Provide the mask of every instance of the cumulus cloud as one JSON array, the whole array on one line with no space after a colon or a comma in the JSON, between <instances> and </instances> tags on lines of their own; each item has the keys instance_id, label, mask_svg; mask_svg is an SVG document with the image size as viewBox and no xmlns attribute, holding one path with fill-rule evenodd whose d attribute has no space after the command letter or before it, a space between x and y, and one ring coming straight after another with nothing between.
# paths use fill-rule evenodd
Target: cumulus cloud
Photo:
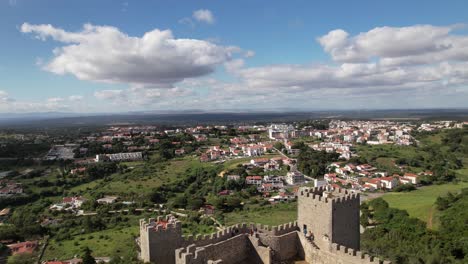
<instances>
[{"instance_id":1,"label":"cumulus cloud","mask_svg":"<svg viewBox=\"0 0 468 264\"><path fill-rule=\"evenodd\" d=\"M251 68L231 67L244 81L246 86L257 91L270 91L279 89L293 93L300 91L335 88L346 89L359 89L359 92L368 93L389 89L398 90L412 90L432 86L451 88L455 85L468 84L468 72L466 68L468 61L468 36L458 35L451 33L457 26L438 27L427 25L416 25L416 26L396 28L390 27L381 27L353 36L341 29L333 30L318 39L325 52L330 54L335 63L326 64L272 65Z\"/></svg>"},{"instance_id":2,"label":"cumulus cloud","mask_svg":"<svg viewBox=\"0 0 468 264\"><path fill-rule=\"evenodd\" d=\"M427 25L418 25L406 27L380 27L355 35L340 29L333 30L316 40L331 57L331 63L284 64L249 67L246 59L255 55L254 51L246 51L234 46L221 46L209 41L175 39L169 31L151 31L141 37L129 37L115 28L87 25L82 31L73 33L47 25L33 25L25 24L21 31L33 33L39 39L52 38L63 43L63 47L56 49L52 60L44 63L46 69L59 74L70 73L84 80L131 84L128 89L96 91L95 98L103 100L102 104L121 105L129 110L142 109L189 109L193 108L214 109L242 109L287 107L318 108L374 108L406 106L414 107L427 106L429 101L433 107L465 106L468 93L468 35L455 34L456 26L439 27ZM206 75L221 65L235 77L229 82L217 80ZM442 103L438 103L439 98L446 98Z\"/></svg>"},{"instance_id":3,"label":"cumulus cloud","mask_svg":"<svg viewBox=\"0 0 468 264\"><path fill-rule=\"evenodd\" d=\"M235 74L243 67L245 63L243 59L237 59L227 62L224 64L226 71L231 73Z\"/></svg>"},{"instance_id":4,"label":"cumulus cloud","mask_svg":"<svg viewBox=\"0 0 468 264\"><path fill-rule=\"evenodd\" d=\"M387 65L422 64L439 62L449 60L468 60L468 37L451 34L460 25L449 26L415 25L407 27L378 27L366 32L361 33L355 36L351 36L345 31L341 29L334 30L323 36L318 38L318 42L323 46L324 50L330 54L335 61L356 63L363 62L367 62L373 59L380 59L383 64Z\"/></svg>"},{"instance_id":5,"label":"cumulus cloud","mask_svg":"<svg viewBox=\"0 0 468 264\"><path fill-rule=\"evenodd\" d=\"M42 40L49 38L65 44L55 49L53 58L43 66L45 70L58 74L71 74L82 80L111 83L121 83L159 87L172 87L174 83L190 78L203 76L212 73L216 67L230 60L234 52L238 52L239 48L219 46L208 41L193 39L176 39L170 30L163 30L155 29L146 33L141 37L131 37L112 26L97 26L85 23L83 30L76 32L69 32L51 25L35 25L24 23L21 27L22 33L29 33Z\"/></svg>"},{"instance_id":6,"label":"cumulus cloud","mask_svg":"<svg viewBox=\"0 0 468 264\"><path fill-rule=\"evenodd\" d=\"M126 95L124 90L104 90L100 91L96 91L94 94L95 97L99 99L106 100L121 100L126 98Z\"/></svg>"},{"instance_id":7,"label":"cumulus cloud","mask_svg":"<svg viewBox=\"0 0 468 264\"><path fill-rule=\"evenodd\" d=\"M192 17L196 20L200 22L204 22L209 24L213 24L215 21L215 20L214 16L210 10L206 9L200 9L193 12Z\"/></svg>"}]
</instances>

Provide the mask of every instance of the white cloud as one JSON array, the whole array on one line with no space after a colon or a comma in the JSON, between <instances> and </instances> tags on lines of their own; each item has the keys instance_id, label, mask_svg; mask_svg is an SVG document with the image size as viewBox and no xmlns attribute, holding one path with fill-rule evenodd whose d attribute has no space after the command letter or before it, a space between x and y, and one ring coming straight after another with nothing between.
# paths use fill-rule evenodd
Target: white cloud
<instances>
[{"instance_id":1,"label":"white cloud","mask_svg":"<svg viewBox=\"0 0 468 264\"><path fill-rule=\"evenodd\" d=\"M146 33L141 37L130 37L115 27L86 24L81 32L69 32L51 25L32 25L25 22L21 27L21 32L34 34L38 39L45 40L49 37L65 45L55 49L53 58L45 64L44 69L57 74L71 74L82 80L111 83L123 83L135 85L144 85L154 87L171 87L175 83L188 78L203 76L212 73L217 65L220 65L230 60L234 52L239 52L239 48L220 46L207 41L194 39L175 39L170 30L162 30L155 29Z\"/></svg>"},{"instance_id":2,"label":"white cloud","mask_svg":"<svg viewBox=\"0 0 468 264\"><path fill-rule=\"evenodd\" d=\"M260 93L267 91L278 91L294 93L301 91L336 88L341 89L353 89L357 92L370 94L389 89L413 91L423 87L436 86L448 89L468 84L468 72L466 68L468 61L468 36L460 35L455 35L451 33L457 26L438 27L427 25L418 25L414 26L398 28L386 27L375 28L370 31L351 36L343 30L339 29L331 31L317 40L330 55L336 63L331 64L299 65L272 65L248 68L238 67L229 67L245 82L245 86L255 90Z\"/></svg>"},{"instance_id":3,"label":"white cloud","mask_svg":"<svg viewBox=\"0 0 468 264\"><path fill-rule=\"evenodd\" d=\"M249 50L245 52L244 55L245 58L250 58L255 56L255 52L251 50Z\"/></svg>"},{"instance_id":4,"label":"white cloud","mask_svg":"<svg viewBox=\"0 0 468 264\"><path fill-rule=\"evenodd\" d=\"M234 46L222 46L209 41L176 39L167 31L150 31L140 38L127 36L116 28L87 25L81 32L71 33L46 25L34 25L25 24L21 31L34 33L37 38L45 40L50 37L66 44L55 51L53 59L44 66L47 70L61 74L70 73L85 80L131 84L129 89L95 91L95 97L102 100L99 107L115 110L115 105L119 105L119 111L157 109L252 109L257 108L270 109L288 107L308 109L314 108L333 109L359 108L424 107L465 106L468 93L468 43L466 34L454 34L455 26L440 27L421 25L400 28L380 27L353 36L341 29L331 31L317 40L334 61L329 63L313 64L285 64L248 67L247 58L255 55L254 51L246 51ZM233 76L232 82L222 82L206 75L221 65ZM70 97L65 102L74 102ZM49 102L48 107L55 107Z\"/></svg>"},{"instance_id":5,"label":"white cloud","mask_svg":"<svg viewBox=\"0 0 468 264\"><path fill-rule=\"evenodd\" d=\"M79 95L72 95L68 97L68 100L74 102L82 101L84 98L83 96Z\"/></svg>"},{"instance_id":6,"label":"white cloud","mask_svg":"<svg viewBox=\"0 0 468 264\"><path fill-rule=\"evenodd\" d=\"M0 90L0 102L4 103L8 103L14 101L13 99L9 97L9 94L5 91Z\"/></svg>"},{"instance_id":7,"label":"white cloud","mask_svg":"<svg viewBox=\"0 0 468 264\"><path fill-rule=\"evenodd\" d=\"M59 103L64 101L64 99L59 97L55 97L51 98L48 98L47 101L49 103Z\"/></svg>"},{"instance_id":8,"label":"white cloud","mask_svg":"<svg viewBox=\"0 0 468 264\"><path fill-rule=\"evenodd\" d=\"M100 91L96 91L94 94L95 97L99 99L106 100L122 100L126 98L126 95L124 90L104 90Z\"/></svg>"},{"instance_id":9,"label":"white cloud","mask_svg":"<svg viewBox=\"0 0 468 264\"><path fill-rule=\"evenodd\" d=\"M347 32L341 29L334 30L323 36L318 38L318 42L322 45L325 51L329 53L335 61L344 62L367 62L373 59L380 59L383 64L387 65L422 64L439 62L449 60L468 60L468 37L451 34L459 25L441 27L429 25L416 25L407 27L378 27L366 32L350 37Z\"/></svg>"},{"instance_id":10,"label":"white cloud","mask_svg":"<svg viewBox=\"0 0 468 264\"><path fill-rule=\"evenodd\" d=\"M192 17L196 20L200 22L204 22L209 24L213 24L215 21L214 15L213 15L211 11L207 9L200 9L195 11L194 10Z\"/></svg>"},{"instance_id":11,"label":"white cloud","mask_svg":"<svg viewBox=\"0 0 468 264\"><path fill-rule=\"evenodd\" d=\"M235 74L243 67L245 63L243 59L235 59L230 61L229 61L224 64L225 67L228 72Z\"/></svg>"},{"instance_id":12,"label":"white cloud","mask_svg":"<svg viewBox=\"0 0 468 264\"><path fill-rule=\"evenodd\" d=\"M189 26L192 28L196 27L195 26L195 24L192 19L188 17L185 17L181 19L178 22L181 24Z\"/></svg>"}]
</instances>

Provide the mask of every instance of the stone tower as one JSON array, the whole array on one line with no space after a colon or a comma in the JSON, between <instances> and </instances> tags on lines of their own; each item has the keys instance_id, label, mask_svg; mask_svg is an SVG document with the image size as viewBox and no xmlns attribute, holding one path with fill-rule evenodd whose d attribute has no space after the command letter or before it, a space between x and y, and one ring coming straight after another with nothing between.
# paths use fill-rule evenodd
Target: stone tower
<instances>
[{"instance_id":1,"label":"stone tower","mask_svg":"<svg viewBox=\"0 0 468 264\"><path fill-rule=\"evenodd\" d=\"M182 230L181 223L169 215L167 218L158 217L157 221L151 217L147 223L144 219L140 220L140 258L145 262L171 264L175 263L175 251L176 249L185 245L182 235Z\"/></svg>"},{"instance_id":2,"label":"stone tower","mask_svg":"<svg viewBox=\"0 0 468 264\"><path fill-rule=\"evenodd\" d=\"M359 194L352 194L345 190L341 189L335 190L327 189L323 187L317 188L300 188L298 195L298 224L301 232L307 231L313 232L315 244L321 249L327 249L334 243L357 250L360 248L360 225L359 221L360 207L360 199Z\"/></svg>"}]
</instances>

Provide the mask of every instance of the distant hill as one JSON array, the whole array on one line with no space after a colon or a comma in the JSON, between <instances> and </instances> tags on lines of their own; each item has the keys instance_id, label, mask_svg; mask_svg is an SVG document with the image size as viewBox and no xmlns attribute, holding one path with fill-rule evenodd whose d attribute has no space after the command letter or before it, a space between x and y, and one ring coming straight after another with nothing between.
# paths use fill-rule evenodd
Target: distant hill
<instances>
[{"instance_id":1,"label":"distant hill","mask_svg":"<svg viewBox=\"0 0 468 264\"><path fill-rule=\"evenodd\" d=\"M77 113L62 113L58 112L42 113L10 114L0 114L0 127L53 127L89 125L89 126L119 123L144 124L184 125L203 124L238 124L295 121L309 119L325 119L329 118L344 119L378 119L401 120L442 120L446 119L455 120L468 120L468 109L413 109L409 110L360 110L338 111L329 111L277 112L269 111L259 112L261 111L251 112L246 111L240 112L206 112L199 110L176 112L169 111L156 113L157 112L138 112L111 114L95 113L91 114Z\"/></svg>"}]
</instances>

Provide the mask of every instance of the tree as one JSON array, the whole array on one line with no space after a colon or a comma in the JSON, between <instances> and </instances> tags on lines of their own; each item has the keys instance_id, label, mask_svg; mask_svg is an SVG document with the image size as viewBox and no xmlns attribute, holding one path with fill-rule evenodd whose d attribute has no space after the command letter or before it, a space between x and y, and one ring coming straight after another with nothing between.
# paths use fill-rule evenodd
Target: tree
<instances>
[{"instance_id":1,"label":"tree","mask_svg":"<svg viewBox=\"0 0 468 264\"><path fill-rule=\"evenodd\" d=\"M205 203L203 198L197 197L199 198L194 198L190 199L187 203L188 209L195 210L196 210L202 207L204 203Z\"/></svg>"},{"instance_id":2,"label":"tree","mask_svg":"<svg viewBox=\"0 0 468 264\"><path fill-rule=\"evenodd\" d=\"M284 146L281 142L277 142L274 144L274 148L275 148L280 151L284 148Z\"/></svg>"},{"instance_id":3,"label":"tree","mask_svg":"<svg viewBox=\"0 0 468 264\"><path fill-rule=\"evenodd\" d=\"M226 206L228 210L234 210L236 208L240 208L241 206L241 200L239 198L235 197L228 197L226 200Z\"/></svg>"},{"instance_id":4,"label":"tree","mask_svg":"<svg viewBox=\"0 0 468 264\"><path fill-rule=\"evenodd\" d=\"M91 256L92 251L87 247L85 247L83 251L82 262L82 264L96 264L96 261L92 255Z\"/></svg>"}]
</instances>

